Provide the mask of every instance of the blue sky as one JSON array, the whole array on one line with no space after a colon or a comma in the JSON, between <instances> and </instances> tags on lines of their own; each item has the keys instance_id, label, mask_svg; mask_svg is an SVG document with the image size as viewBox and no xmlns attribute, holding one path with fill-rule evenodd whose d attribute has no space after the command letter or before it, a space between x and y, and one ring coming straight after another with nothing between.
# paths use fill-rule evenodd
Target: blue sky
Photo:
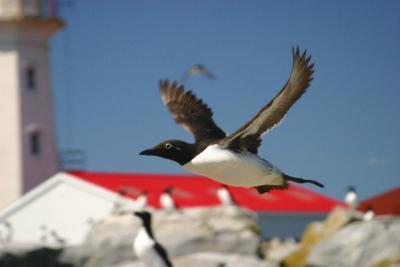
<instances>
[{"instance_id":1,"label":"blue sky","mask_svg":"<svg viewBox=\"0 0 400 267\"><path fill-rule=\"evenodd\" d=\"M185 173L176 163L153 157L140 157L138 152L165 139L174 138L192 141L191 135L175 124L159 97L158 82L161 78L180 79L187 68L198 63L204 64L218 76L217 80L208 80L201 76L194 76L185 84L213 108L215 122L228 132L233 132L250 118L279 91L288 78L291 67L291 47L297 45L309 51L316 65L314 79L309 90L290 110L284 122L264 137L259 154L292 176L315 178L327 186L323 189L307 186L332 197L342 198L347 185L355 185L361 197L368 197L399 185L400 139L400 86L398 81L400 66L400 1L143 1L123 1L88 0L76 1L73 7L62 7L60 12L67 26L53 38L51 44L51 58L59 150L80 149L86 151L86 168L93 171Z\"/></svg>"}]
</instances>

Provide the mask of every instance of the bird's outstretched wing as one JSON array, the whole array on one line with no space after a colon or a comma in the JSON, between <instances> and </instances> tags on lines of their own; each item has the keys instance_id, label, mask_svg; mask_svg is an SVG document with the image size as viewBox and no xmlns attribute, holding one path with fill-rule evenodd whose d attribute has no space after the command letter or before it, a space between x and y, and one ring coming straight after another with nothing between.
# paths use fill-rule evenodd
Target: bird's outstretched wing
<instances>
[{"instance_id":1,"label":"bird's outstretched wing","mask_svg":"<svg viewBox=\"0 0 400 267\"><path fill-rule=\"evenodd\" d=\"M265 106L248 122L238 130L219 142L224 146L236 150L243 150L245 149L256 154L258 148L261 143L261 136L280 122L285 116L290 107L297 101L306 90L312 80L312 75L314 71L314 64L310 62L311 56L307 56L306 51L301 54L298 47L296 49L292 48L293 56L293 62L292 71L288 81L280 92Z\"/></svg>"},{"instance_id":2,"label":"bird's outstretched wing","mask_svg":"<svg viewBox=\"0 0 400 267\"><path fill-rule=\"evenodd\" d=\"M183 85L178 86L176 82L171 84L166 80L160 80L160 90L163 102L172 114L175 122L182 125L182 127L194 135L196 142L218 140L224 138L226 135L215 123L212 118L212 111L201 99L197 99L195 95L190 91L185 91Z\"/></svg>"}]
</instances>

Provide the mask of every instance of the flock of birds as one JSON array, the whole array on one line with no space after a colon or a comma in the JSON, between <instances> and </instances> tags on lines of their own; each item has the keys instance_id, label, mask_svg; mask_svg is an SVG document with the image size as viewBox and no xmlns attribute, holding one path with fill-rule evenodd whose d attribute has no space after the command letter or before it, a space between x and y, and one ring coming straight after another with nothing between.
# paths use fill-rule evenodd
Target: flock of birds
<instances>
[{"instance_id":1,"label":"flock of birds","mask_svg":"<svg viewBox=\"0 0 400 267\"><path fill-rule=\"evenodd\" d=\"M141 226L136 234L132 245L134 252L140 260L148 267L169 267L173 266L165 249L156 239L153 231L151 221L152 217L151 213L147 211L148 207L148 195L147 191L143 191L138 194L135 200L135 206L130 208L127 204L129 188L125 188L120 190L111 210L111 214L117 215L129 213L141 220ZM46 225L41 225L39 229L41 233L40 238L40 243L45 244L53 243L62 246L67 245L67 240L53 229L48 229ZM166 187L160 196L160 208L166 212L170 212L178 209L173 196L174 187ZM237 204L229 190L228 186L223 185L215 191L221 205L229 206ZM0 224L0 244L9 243L11 242L14 234L14 230L11 223L3 220ZM359 203L355 187L349 186L345 195L344 201L353 213L356 214L356 209ZM353 216L348 222L351 223L358 221L368 221L374 218L375 214L372 208L368 207L361 217L357 216ZM88 224L93 226L99 222L88 219Z\"/></svg>"},{"instance_id":2,"label":"flock of birds","mask_svg":"<svg viewBox=\"0 0 400 267\"><path fill-rule=\"evenodd\" d=\"M166 250L156 239L153 232L151 222L151 214L147 211L136 211L132 214L140 219L142 224L135 237L133 244L133 249L138 258L148 267L171 267L173 266ZM344 201L350 208L352 212L355 212L358 202L356 191L353 186L349 186ZM230 195L228 190L223 185L217 193L221 201L224 199L229 201L223 204L234 205L233 199ZM360 219L355 217L350 219L350 223L357 221L369 221L375 216L374 212L370 206Z\"/></svg>"},{"instance_id":3,"label":"flock of birds","mask_svg":"<svg viewBox=\"0 0 400 267\"><path fill-rule=\"evenodd\" d=\"M117 215L129 213L132 210L144 210L148 208L148 192L144 190L137 194L136 195L136 190L130 188L124 187L125 189L119 190L117 199L115 200L113 205L111 209L111 214L117 214ZM162 192L159 196L159 205L161 210L167 211L173 211L179 209L179 208L174 198L174 187L168 185ZM228 186L222 184L215 192L216 195L219 201L220 205L235 205L237 204L233 196L230 192ZM132 197L136 200L133 202L126 197ZM126 193L130 191L131 193Z\"/></svg>"}]
</instances>

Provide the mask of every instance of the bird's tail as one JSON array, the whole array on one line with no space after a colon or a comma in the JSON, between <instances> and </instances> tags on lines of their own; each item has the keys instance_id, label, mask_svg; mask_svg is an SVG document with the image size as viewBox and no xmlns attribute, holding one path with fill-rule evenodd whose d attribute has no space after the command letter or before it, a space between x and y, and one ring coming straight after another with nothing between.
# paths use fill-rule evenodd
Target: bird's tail
<instances>
[{"instance_id":1,"label":"bird's tail","mask_svg":"<svg viewBox=\"0 0 400 267\"><path fill-rule=\"evenodd\" d=\"M314 180L308 179L306 179L294 177L284 174L284 179L286 179L286 180L298 183L311 183L322 188L324 187L324 185Z\"/></svg>"}]
</instances>

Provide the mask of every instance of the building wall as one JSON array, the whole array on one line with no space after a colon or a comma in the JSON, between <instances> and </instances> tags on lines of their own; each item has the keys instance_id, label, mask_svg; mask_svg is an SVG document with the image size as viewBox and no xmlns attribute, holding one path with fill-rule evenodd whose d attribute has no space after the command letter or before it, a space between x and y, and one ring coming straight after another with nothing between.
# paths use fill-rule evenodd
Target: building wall
<instances>
[{"instance_id":1,"label":"building wall","mask_svg":"<svg viewBox=\"0 0 400 267\"><path fill-rule=\"evenodd\" d=\"M91 223L97 222L110 215L110 213L118 195L98 186L80 180L64 173L58 173L10 205L0 211L0 224L5 222L9 223L11 231L4 231L3 236L11 235L10 240L17 243L37 243L42 242L48 245L57 245L56 240L51 236L50 232L55 231L59 237L65 239L67 245L76 245L82 242L91 228ZM132 204L132 200L127 202Z\"/></svg>"},{"instance_id":2,"label":"building wall","mask_svg":"<svg viewBox=\"0 0 400 267\"><path fill-rule=\"evenodd\" d=\"M22 192L22 181L21 177L22 173L21 164L21 145L19 136L20 132L20 104L19 100L20 96L19 87L19 79L17 71L18 67L18 58L13 41L13 35L5 29L0 29L0 71L1 75L0 82L0 183L1 187L0 202L0 207L19 196Z\"/></svg>"},{"instance_id":3,"label":"building wall","mask_svg":"<svg viewBox=\"0 0 400 267\"><path fill-rule=\"evenodd\" d=\"M0 169L1 192L0 197L0 207L4 206L57 172L58 164L53 116L52 95L49 69L48 48L48 41L53 33L63 25L59 20L50 20L39 18L30 18L13 21L4 20L0 15L0 71L1 75L0 84ZM27 67L32 67L34 71L35 89L31 90L27 88ZM39 153L31 153L31 133L36 133L39 137Z\"/></svg>"},{"instance_id":4,"label":"building wall","mask_svg":"<svg viewBox=\"0 0 400 267\"><path fill-rule=\"evenodd\" d=\"M33 33L30 29L21 32L17 46L19 53L19 69L21 112L21 131L20 135L22 146L22 176L24 177L23 190L25 192L29 190L57 172L58 167L55 134L55 129L53 119L52 93L50 81L50 76L47 41L48 37L45 33L38 31ZM30 134L37 133L40 137L40 153L36 155L31 154ZM36 80L34 90L26 89L26 72L28 68L34 68Z\"/></svg>"}]
</instances>

